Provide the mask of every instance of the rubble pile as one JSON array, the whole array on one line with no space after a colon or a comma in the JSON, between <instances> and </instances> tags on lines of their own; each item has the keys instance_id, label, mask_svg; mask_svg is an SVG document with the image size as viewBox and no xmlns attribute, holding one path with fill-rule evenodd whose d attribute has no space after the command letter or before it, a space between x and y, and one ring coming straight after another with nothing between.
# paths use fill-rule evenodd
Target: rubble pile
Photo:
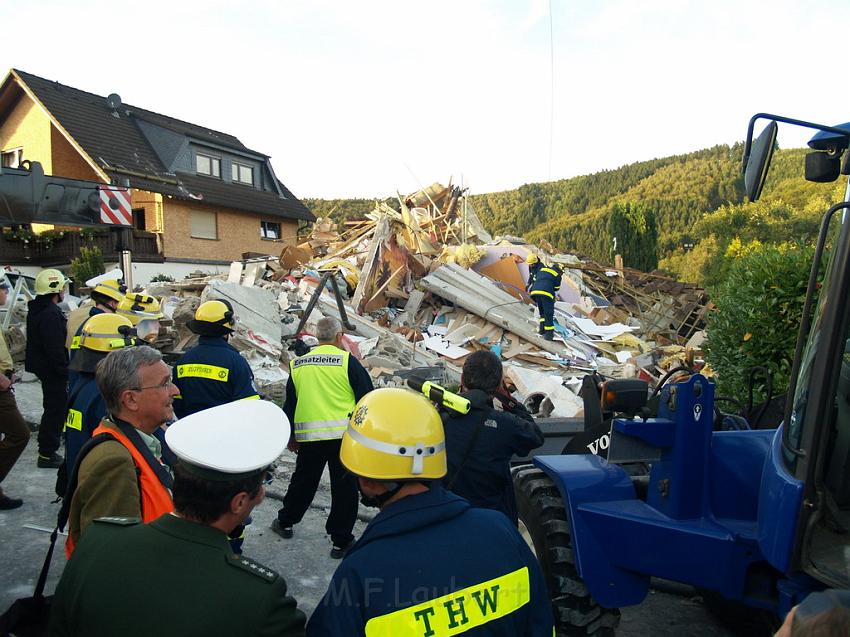
<instances>
[{"instance_id":1,"label":"rubble pile","mask_svg":"<svg viewBox=\"0 0 850 637\"><path fill-rule=\"evenodd\" d=\"M541 416L581 417L583 404L577 394L583 376L595 370L607 377L640 377L653 382L675 366L698 364L706 314L712 306L704 290L657 274L604 266L574 255L556 254L549 244L529 245L519 237L490 237L458 187L435 184L398 200L398 210L379 202L365 219L343 222L340 232L329 218L317 220L308 239L297 246L287 246L278 257L255 257L232 263L229 274L151 284L145 291L161 299L165 316L157 345L173 359L194 344L197 337L185 326L200 303L210 298L230 301L238 320L231 342L251 364L260 391L275 400L282 400L295 339L314 333L315 322L325 314L350 323L344 345L364 364L378 386L401 384L412 373L451 385L459 383L464 358L477 349L490 349L500 356L516 396ZM532 251L545 262L558 262L566 269L555 305L556 333L554 342L539 337L535 307L525 290L528 271L525 258Z\"/></svg>"}]
</instances>

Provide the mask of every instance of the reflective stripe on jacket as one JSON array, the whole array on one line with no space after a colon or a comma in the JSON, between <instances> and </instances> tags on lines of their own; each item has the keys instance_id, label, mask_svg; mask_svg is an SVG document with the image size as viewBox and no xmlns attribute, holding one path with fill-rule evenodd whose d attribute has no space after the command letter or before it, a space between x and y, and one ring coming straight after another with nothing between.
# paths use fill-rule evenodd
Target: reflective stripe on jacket
<instances>
[{"instance_id":1,"label":"reflective stripe on jacket","mask_svg":"<svg viewBox=\"0 0 850 637\"><path fill-rule=\"evenodd\" d=\"M306 442L324 440L340 439L347 428L349 417L356 403L354 392L348 377L349 353L332 345L321 345L312 349L309 353L290 362L291 377L294 385L297 399L295 410L293 433L297 442Z\"/></svg>"},{"instance_id":2,"label":"reflective stripe on jacket","mask_svg":"<svg viewBox=\"0 0 850 637\"><path fill-rule=\"evenodd\" d=\"M559 266L555 265L553 266L543 266L538 269L535 274L534 280L531 285L530 296L540 295L555 299L555 293L559 290L563 273Z\"/></svg>"}]
</instances>

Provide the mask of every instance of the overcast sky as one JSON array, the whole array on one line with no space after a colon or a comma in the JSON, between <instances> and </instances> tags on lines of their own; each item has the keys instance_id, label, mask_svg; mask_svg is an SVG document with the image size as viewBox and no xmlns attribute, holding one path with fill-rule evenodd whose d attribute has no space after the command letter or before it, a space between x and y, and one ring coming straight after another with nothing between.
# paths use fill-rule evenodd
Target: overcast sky
<instances>
[{"instance_id":1,"label":"overcast sky","mask_svg":"<svg viewBox=\"0 0 850 637\"><path fill-rule=\"evenodd\" d=\"M97 0L13 2L0 2L3 72L12 67L101 95L117 92L124 102L233 134L251 148L270 155L278 177L299 197L373 197L414 190L433 181L464 183L474 194L509 189L525 183L562 179L634 162L743 140L750 115L761 110L833 125L850 120L844 64L843 35L850 21L848 0L487 0L229 0L151 0L129 3ZM784 126L779 130L781 147L803 146L809 134Z\"/></svg>"}]
</instances>

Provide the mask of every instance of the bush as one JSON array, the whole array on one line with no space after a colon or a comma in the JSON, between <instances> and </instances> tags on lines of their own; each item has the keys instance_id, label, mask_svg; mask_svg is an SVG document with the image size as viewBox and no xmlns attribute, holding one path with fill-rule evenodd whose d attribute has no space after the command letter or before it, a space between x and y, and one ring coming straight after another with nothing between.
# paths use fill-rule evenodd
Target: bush
<instances>
[{"instance_id":1,"label":"bush","mask_svg":"<svg viewBox=\"0 0 850 637\"><path fill-rule=\"evenodd\" d=\"M89 247L84 246L80 248L80 257L72 259L70 267L71 276L75 281L77 286L85 286L86 281L105 272L103 257L101 250L97 246Z\"/></svg>"},{"instance_id":2,"label":"bush","mask_svg":"<svg viewBox=\"0 0 850 637\"><path fill-rule=\"evenodd\" d=\"M174 282L175 280L174 278L166 274L162 273L158 273L150 279L150 282Z\"/></svg>"},{"instance_id":3,"label":"bush","mask_svg":"<svg viewBox=\"0 0 850 637\"><path fill-rule=\"evenodd\" d=\"M774 394L784 393L788 387L795 346L799 329L814 249L795 245L767 246L751 244L737 255L729 253L733 260L726 281L717 288L713 300L717 308L708 317L706 358L717 373L718 394L746 401L748 374L751 367L763 365L773 372ZM765 383L757 383L754 389L754 402L760 402L767 398Z\"/></svg>"}]
</instances>

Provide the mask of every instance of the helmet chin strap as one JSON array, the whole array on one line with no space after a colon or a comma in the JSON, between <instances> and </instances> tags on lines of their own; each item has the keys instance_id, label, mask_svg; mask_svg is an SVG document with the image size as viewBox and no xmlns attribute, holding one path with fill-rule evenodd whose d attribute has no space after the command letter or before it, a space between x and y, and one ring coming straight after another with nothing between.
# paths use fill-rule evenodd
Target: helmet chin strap
<instances>
[{"instance_id":1,"label":"helmet chin strap","mask_svg":"<svg viewBox=\"0 0 850 637\"><path fill-rule=\"evenodd\" d=\"M364 506L374 508L382 508L384 504L397 494L404 486L404 482L396 482L380 481L388 490L381 494L372 496L364 493L358 481L358 488L361 494L360 501Z\"/></svg>"}]
</instances>

